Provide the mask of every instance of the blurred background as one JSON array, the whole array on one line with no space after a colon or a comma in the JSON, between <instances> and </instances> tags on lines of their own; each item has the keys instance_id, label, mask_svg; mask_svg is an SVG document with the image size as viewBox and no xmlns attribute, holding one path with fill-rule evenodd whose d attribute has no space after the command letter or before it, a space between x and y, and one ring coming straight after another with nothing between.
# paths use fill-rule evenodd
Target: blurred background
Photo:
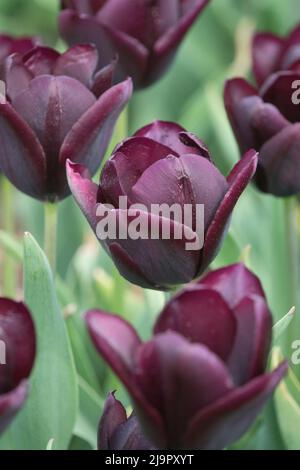
<instances>
[{"instance_id":1,"label":"blurred background","mask_svg":"<svg viewBox=\"0 0 300 470\"><path fill-rule=\"evenodd\" d=\"M136 93L129 107L129 134L155 119L176 121L203 139L210 149L216 164L224 174L228 173L240 156L224 110L222 94L225 79L238 75L251 77L250 46L254 30L265 30L286 34L300 19L299 0L213 0L186 38L173 66L165 78L148 90ZM69 330L76 357L77 366L83 378L93 390L102 389L103 395L115 385L113 376L104 368L94 367L94 351L89 343L81 321L81 314L89 308L97 307L120 313L134 323L143 337L149 336L153 319L164 303L164 294L145 291L130 285L119 276L111 262L102 251L73 200L69 199L60 205L58 248L58 289L61 303L68 321ZM218 267L243 259L254 272L260 276L275 318L280 319L291 307L287 294L288 268L285 261L286 255L284 212L283 202L270 196L262 195L250 186L242 197L234 213L230 230L221 252L213 266ZM65 46L58 36L57 26L58 0L0 0L0 31L20 35L28 34L41 36L44 42L63 50ZM31 232L43 244L43 205L25 196L15 193L16 227L16 245L0 240L1 244L9 248L14 258L15 268L20 270L19 248L24 230ZM120 137L116 132L110 150Z\"/></svg>"}]
</instances>

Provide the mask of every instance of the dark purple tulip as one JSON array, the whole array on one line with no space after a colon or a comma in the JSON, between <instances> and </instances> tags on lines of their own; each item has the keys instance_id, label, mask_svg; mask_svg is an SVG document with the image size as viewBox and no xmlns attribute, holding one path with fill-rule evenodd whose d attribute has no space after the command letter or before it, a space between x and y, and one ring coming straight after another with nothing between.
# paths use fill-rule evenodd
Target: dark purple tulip
<instances>
[{"instance_id":1,"label":"dark purple tulip","mask_svg":"<svg viewBox=\"0 0 300 470\"><path fill-rule=\"evenodd\" d=\"M151 84L162 76L170 65L185 35L210 0L62 0L62 6L63 10L60 16L60 28L61 34L68 44L73 45L79 42L95 43L101 55L100 66L109 61L117 54L119 58L118 78L123 79L128 75L132 76L136 87L141 88Z\"/></svg>"},{"instance_id":2,"label":"dark purple tulip","mask_svg":"<svg viewBox=\"0 0 300 470\"><path fill-rule=\"evenodd\" d=\"M115 398L114 393L110 393L106 401L102 417L99 424L98 441L98 450L148 450L153 449L153 446L146 440L141 431L137 418L132 414L128 419L127 416L126 411L122 404Z\"/></svg>"},{"instance_id":3,"label":"dark purple tulip","mask_svg":"<svg viewBox=\"0 0 300 470\"><path fill-rule=\"evenodd\" d=\"M282 363L274 372L265 372L271 342L272 320L259 280L242 265L234 265L211 273L200 282L190 286L178 293L166 306L156 322L153 339L143 344L131 325L120 317L100 311L87 312L86 321L90 334L97 349L126 387L131 396L138 419L146 436L158 449L222 449L240 438L252 424L287 371L287 362Z\"/></svg>"},{"instance_id":4,"label":"dark purple tulip","mask_svg":"<svg viewBox=\"0 0 300 470\"><path fill-rule=\"evenodd\" d=\"M131 282L146 288L166 290L175 285L186 283L201 275L216 255L229 223L230 216L237 201L255 172L257 161L257 154L250 150L235 167L226 180L213 163L208 150L202 141L176 124L158 121L140 130L131 138L126 140L117 147L113 155L106 164L102 173L99 186L93 183L84 167L68 163L68 179L73 195L96 233L99 220L95 213L101 204L110 204L114 206L115 213L121 226L125 217L130 218L127 211L118 211L119 196L127 196L130 204L141 203L148 208L148 212L139 212L144 219L163 228L167 223L171 228L171 239L146 239L132 240L128 236L126 240L111 237L102 244L113 259L121 274ZM186 238L178 240L173 233L180 223L151 213L151 204L163 204L189 204L195 208L197 204L205 204L205 237L204 248L197 250L186 250ZM198 237L192 220L191 226L179 225L194 238Z\"/></svg>"},{"instance_id":5,"label":"dark purple tulip","mask_svg":"<svg viewBox=\"0 0 300 470\"><path fill-rule=\"evenodd\" d=\"M34 326L29 312L23 303L18 303L1 297L0 302L0 434L4 431L21 408L26 400L28 389L28 379L34 363L36 347Z\"/></svg>"},{"instance_id":6,"label":"dark purple tulip","mask_svg":"<svg viewBox=\"0 0 300 470\"><path fill-rule=\"evenodd\" d=\"M17 188L26 194L40 200L53 202L64 198L70 194L65 171L65 164L67 159L87 166L93 175L98 170L113 131L116 120L130 98L132 91L132 86L130 78L115 86L111 86L114 63L95 73L99 55L93 45L78 45L61 54L50 48L38 47L23 55L15 54L6 59L5 72L8 100L6 104L0 104L0 166L3 172Z\"/></svg>"},{"instance_id":7,"label":"dark purple tulip","mask_svg":"<svg viewBox=\"0 0 300 470\"><path fill-rule=\"evenodd\" d=\"M260 152L260 156L255 181L259 189L279 197L295 195L300 192L300 158L298 150L300 139L300 103L299 99L300 61L300 27L298 26L286 39L267 33L260 33L255 36L253 44L253 70L257 83L257 87L252 86L242 78L236 78L227 82L225 89L225 104L230 121L242 153L249 148L254 148Z\"/></svg>"},{"instance_id":8,"label":"dark purple tulip","mask_svg":"<svg viewBox=\"0 0 300 470\"><path fill-rule=\"evenodd\" d=\"M33 37L21 37L17 38L4 34L0 34L0 80L4 80L2 66L5 59L12 54L17 53L24 54L28 52L32 49L38 44L39 40Z\"/></svg>"}]
</instances>

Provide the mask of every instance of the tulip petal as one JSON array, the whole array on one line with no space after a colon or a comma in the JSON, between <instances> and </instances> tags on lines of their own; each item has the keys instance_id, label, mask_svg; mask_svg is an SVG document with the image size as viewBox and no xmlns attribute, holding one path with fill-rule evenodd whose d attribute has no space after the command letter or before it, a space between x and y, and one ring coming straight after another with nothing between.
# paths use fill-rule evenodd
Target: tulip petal
<instances>
[{"instance_id":1,"label":"tulip petal","mask_svg":"<svg viewBox=\"0 0 300 470\"><path fill-rule=\"evenodd\" d=\"M279 132L285 127L289 125L289 123L274 105L264 102L257 94L256 90L245 81L241 79L234 79L226 83L224 96L226 109L233 129L242 153L252 147L258 149L267 141Z\"/></svg>"},{"instance_id":2,"label":"tulip petal","mask_svg":"<svg viewBox=\"0 0 300 470\"><path fill-rule=\"evenodd\" d=\"M258 186L263 190L280 197L290 196L299 193L300 189L299 147L300 143L300 124L295 124L287 127L280 132L263 146L260 151L259 168L263 175L262 183ZM258 179L258 184L261 182Z\"/></svg>"},{"instance_id":3,"label":"tulip petal","mask_svg":"<svg viewBox=\"0 0 300 470\"><path fill-rule=\"evenodd\" d=\"M241 437L254 421L261 411L279 383L285 375L288 367L287 363L284 363L271 373L259 377L242 387L235 389L223 398L204 409L200 410L190 423L189 429L185 439L185 446L190 449L215 450L221 450Z\"/></svg>"},{"instance_id":4,"label":"tulip petal","mask_svg":"<svg viewBox=\"0 0 300 470\"><path fill-rule=\"evenodd\" d=\"M6 92L12 102L17 95L27 88L29 84L33 77L33 74L29 70L24 64L23 61L22 56L18 54L13 54L7 58L4 64L4 77L7 88Z\"/></svg>"},{"instance_id":5,"label":"tulip petal","mask_svg":"<svg viewBox=\"0 0 300 470\"><path fill-rule=\"evenodd\" d=\"M280 58L280 69L283 70L289 68L294 63L300 59L300 28L298 24L293 31L290 33L289 37L285 40L283 49L282 50Z\"/></svg>"},{"instance_id":6,"label":"tulip petal","mask_svg":"<svg viewBox=\"0 0 300 470\"><path fill-rule=\"evenodd\" d=\"M249 150L244 156L235 166L228 178L229 188L206 234L205 242L203 250L203 259L201 265L201 272L204 272L205 268L207 267L218 251L220 246L220 243L228 225L231 214L239 198L254 175L257 167L258 155L254 150Z\"/></svg>"},{"instance_id":7,"label":"tulip petal","mask_svg":"<svg viewBox=\"0 0 300 470\"><path fill-rule=\"evenodd\" d=\"M121 402L115 399L114 393L110 393L107 398L105 404L103 414L99 424L98 437L98 446L99 450L119 450L117 449L111 449L111 441L115 432L121 424L126 422L127 418L126 411Z\"/></svg>"},{"instance_id":8,"label":"tulip petal","mask_svg":"<svg viewBox=\"0 0 300 470\"><path fill-rule=\"evenodd\" d=\"M300 74L298 73L288 71L286 72L279 72L271 76L264 84L260 92L261 95L264 101L271 103L278 108L285 118L294 123L298 122L300 119L299 105L294 102L293 97L295 90L293 87L294 82L300 82Z\"/></svg>"},{"instance_id":9,"label":"tulip petal","mask_svg":"<svg viewBox=\"0 0 300 470\"><path fill-rule=\"evenodd\" d=\"M218 293L208 289L195 286L189 290L185 289L171 300L166 306L160 315L154 328L154 333L158 334L169 330L177 332L193 343L201 343L225 361L226 361L232 349L236 332L236 321L232 312L222 298Z\"/></svg>"},{"instance_id":10,"label":"tulip petal","mask_svg":"<svg viewBox=\"0 0 300 470\"><path fill-rule=\"evenodd\" d=\"M0 105L0 166L3 172L7 177L18 189L27 194L38 199L44 199L46 180L46 158L42 147L37 137L25 121L19 116L8 102Z\"/></svg>"},{"instance_id":11,"label":"tulip petal","mask_svg":"<svg viewBox=\"0 0 300 470\"><path fill-rule=\"evenodd\" d=\"M154 121L154 122L140 129L134 134L134 138L139 137L145 137L163 145L164 146L169 148L169 153L176 155L189 154L195 153L200 155L199 147L196 143L195 136L191 137L191 134L186 133L185 129L176 123L164 121Z\"/></svg>"},{"instance_id":12,"label":"tulip petal","mask_svg":"<svg viewBox=\"0 0 300 470\"><path fill-rule=\"evenodd\" d=\"M98 72L96 74L93 81L92 87L92 91L98 99L105 91L112 87L114 75L118 61L117 60L117 59L110 64L103 68Z\"/></svg>"},{"instance_id":13,"label":"tulip petal","mask_svg":"<svg viewBox=\"0 0 300 470\"><path fill-rule=\"evenodd\" d=\"M140 425L136 416L130 416L126 422L119 426L113 438L112 447L114 448L111 450L120 450L118 449L127 450L136 450L134 451L143 450L153 450L154 448L152 444L145 438L141 430Z\"/></svg>"},{"instance_id":14,"label":"tulip petal","mask_svg":"<svg viewBox=\"0 0 300 470\"><path fill-rule=\"evenodd\" d=\"M53 49L48 47L38 46L27 53L23 58L24 64L31 73L35 77L39 75L47 74L51 75L56 63L60 56L60 54Z\"/></svg>"},{"instance_id":15,"label":"tulip petal","mask_svg":"<svg viewBox=\"0 0 300 470\"><path fill-rule=\"evenodd\" d=\"M253 294L265 298L265 295L259 279L250 271L246 267L243 263L239 263L216 270L209 273L199 281L198 285L213 289L219 293L231 308L236 307L242 300L244 298Z\"/></svg>"},{"instance_id":16,"label":"tulip petal","mask_svg":"<svg viewBox=\"0 0 300 470\"><path fill-rule=\"evenodd\" d=\"M127 280L136 282L136 270L132 277L127 274L131 271L127 268L124 273L124 256L120 264L116 252L116 246L122 247L122 252L127 254L129 260L133 260L143 275L143 281L147 278L153 289L166 290L175 285L189 282L195 277L200 261L200 254L201 244L196 234L188 227L166 218L153 214L147 212L137 211L136 217L131 215L126 211L122 210L116 210L117 226L119 231L126 234L126 239L120 238L107 240L105 243L112 256L117 267L123 276L127 275ZM137 223L141 226L140 234L140 238L134 239L130 234L132 224L138 233ZM194 243L194 249L187 250L187 243ZM158 237L152 237L151 229L157 232Z\"/></svg>"},{"instance_id":17,"label":"tulip petal","mask_svg":"<svg viewBox=\"0 0 300 470\"><path fill-rule=\"evenodd\" d=\"M86 44L84 45L76 45L69 49L63 54L59 57L55 65L53 72L54 75L64 75L72 77L78 80L84 84L84 85L89 86L98 63L98 54L97 50L94 45Z\"/></svg>"},{"instance_id":18,"label":"tulip petal","mask_svg":"<svg viewBox=\"0 0 300 470\"><path fill-rule=\"evenodd\" d=\"M17 387L8 393L4 395L0 395L0 435L5 431L10 424L12 420L19 411L23 405L27 397L28 385L28 381L22 381Z\"/></svg>"},{"instance_id":19,"label":"tulip petal","mask_svg":"<svg viewBox=\"0 0 300 470\"><path fill-rule=\"evenodd\" d=\"M32 319L28 310L23 303L18 303L8 299L0 298L0 341L4 342L5 346L6 363L3 367L0 377L0 394L7 393L17 387L23 379L27 379L33 366L36 348L35 341L35 331Z\"/></svg>"},{"instance_id":20,"label":"tulip petal","mask_svg":"<svg viewBox=\"0 0 300 470\"><path fill-rule=\"evenodd\" d=\"M254 38L252 49L253 65L253 69L256 80L259 86L261 86L268 76L275 72L279 65L279 61L282 51L284 47L284 39L270 33L257 33Z\"/></svg>"},{"instance_id":21,"label":"tulip petal","mask_svg":"<svg viewBox=\"0 0 300 470\"><path fill-rule=\"evenodd\" d=\"M92 175L98 170L106 150L117 120L119 116L131 97L132 91L132 81L129 79L115 86L104 93L96 102L74 125L66 137L62 146L60 154L60 164L64 166L68 158L74 162L79 162L88 167Z\"/></svg>"},{"instance_id":22,"label":"tulip petal","mask_svg":"<svg viewBox=\"0 0 300 470\"><path fill-rule=\"evenodd\" d=\"M271 344L272 330L272 318L266 302L264 298L253 295L249 296L240 301L234 310L234 314L237 321L237 332L231 355L228 361L229 368L236 384L241 385L264 372L267 364L267 359Z\"/></svg>"},{"instance_id":23,"label":"tulip petal","mask_svg":"<svg viewBox=\"0 0 300 470\"><path fill-rule=\"evenodd\" d=\"M81 16L71 10L66 10L60 13L59 19L61 35L71 46L80 43L88 43L95 44L99 52L99 61L98 68L102 68L114 59L117 53L119 56L119 63L117 81L124 80L127 76L131 76L136 84L141 81L146 70L149 53L145 47L137 40L120 31L111 28L98 22L97 19L86 16Z\"/></svg>"},{"instance_id":24,"label":"tulip petal","mask_svg":"<svg viewBox=\"0 0 300 470\"><path fill-rule=\"evenodd\" d=\"M214 354L202 345L191 344L181 336L173 332L168 332L156 336L150 341L141 347L137 356L136 377L139 386L149 402L158 410L165 424L168 439L168 443L161 442L161 436L157 435L148 423L147 415L144 409L137 405L136 409L137 415L140 420L147 435L158 448L179 449L182 445L182 439L185 434L189 422L199 409L212 403L226 394L232 389L232 382L224 363ZM161 444L167 444L164 448Z\"/></svg>"}]
</instances>

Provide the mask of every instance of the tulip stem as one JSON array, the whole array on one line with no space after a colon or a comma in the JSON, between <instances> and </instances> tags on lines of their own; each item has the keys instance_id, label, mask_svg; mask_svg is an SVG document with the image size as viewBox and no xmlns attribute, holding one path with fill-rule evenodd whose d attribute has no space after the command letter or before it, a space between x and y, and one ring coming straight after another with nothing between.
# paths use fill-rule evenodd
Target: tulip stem
<instances>
[{"instance_id":1,"label":"tulip stem","mask_svg":"<svg viewBox=\"0 0 300 470\"><path fill-rule=\"evenodd\" d=\"M289 277L289 303L288 307L296 306L296 313L298 313L297 317L299 317L300 312L298 310L298 300L299 296L298 292L300 287L299 282L299 249L298 242L299 244L298 233L298 200L294 197L286 199L285 206L285 221L286 233L287 255L287 265ZM288 340L289 342L288 347L290 353L291 350L291 342L297 338L298 323L296 318L290 325L290 332Z\"/></svg>"},{"instance_id":2,"label":"tulip stem","mask_svg":"<svg viewBox=\"0 0 300 470\"><path fill-rule=\"evenodd\" d=\"M2 223L3 229L8 235L12 236L14 233L14 214L13 199L14 189L13 187L4 175L2 175L1 178L2 199L1 203L2 209ZM9 297L14 297L15 293L15 276L14 263L9 253L7 253L3 249L3 295Z\"/></svg>"},{"instance_id":3,"label":"tulip stem","mask_svg":"<svg viewBox=\"0 0 300 470\"><path fill-rule=\"evenodd\" d=\"M56 265L57 251L56 253L57 245L57 231L58 211L57 204L45 203L45 213L44 236L44 249L49 261L50 266L54 275L56 271Z\"/></svg>"}]
</instances>

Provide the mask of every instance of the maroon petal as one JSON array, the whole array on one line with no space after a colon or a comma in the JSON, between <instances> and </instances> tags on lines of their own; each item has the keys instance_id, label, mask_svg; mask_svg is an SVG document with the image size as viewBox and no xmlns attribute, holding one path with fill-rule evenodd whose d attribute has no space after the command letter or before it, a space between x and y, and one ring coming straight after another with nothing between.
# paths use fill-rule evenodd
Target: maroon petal
<instances>
[{"instance_id":1,"label":"maroon petal","mask_svg":"<svg viewBox=\"0 0 300 470\"><path fill-rule=\"evenodd\" d=\"M265 405L279 383L285 375L288 367L287 363L284 363L271 373L261 376L242 387L234 390L223 398L202 410L198 413L190 423L189 430L185 438L185 447L189 449L206 449L221 450L241 437L247 430L255 420Z\"/></svg>"},{"instance_id":2,"label":"maroon petal","mask_svg":"<svg viewBox=\"0 0 300 470\"><path fill-rule=\"evenodd\" d=\"M279 64L279 60L284 46L284 39L270 33L258 33L254 37L252 49L253 65L253 69L256 80L260 87L266 79L273 73L276 71Z\"/></svg>"},{"instance_id":3,"label":"maroon petal","mask_svg":"<svg viewBox=\"0 0 300 470\"><path fill-rule=\"evenodd\" d=\"M119 116L131 97L132 91L132 81L129 79L115 86L104 93L98 100L74 125L66 137L62 146L60 154L60 164L65 165L66 160L69 159L74 162L78 162L88 167L89 170L92 175L98 170L113 132L115 124Z\"/></svg>"},{"instance_id":4,"label":"maroon petal","mask_svg":"<svg viewBox=\"0 0 300 470\"><path fill-rule=\"evenodd\" d=\"M16 187L23 192L33 197L40 199L44 199L46 180L46 158L42 147L36 136L27 124L14 110L9 103L4 104L0 104L0 166L3 172Z\"/></svg>"},{"instance_id":5,"label":"maroon petal","mask_svg":"<svg viewBox=\"0 0 300 470\"><path fill-rule=\"evenodd\" d=\"M4 66L4 77L6 84L7 90L6 90L8 97L9 95L10 100L14 100L17 95L27 88L29 84L33 77L33 75L25 65L24 66L23 60L21 55L17 54L14 54L6 59Z\"/></svg>"},{"instance_id":6,"label":"maroon petal","mask_svg":"<svg viewBox=\"0 0 300 470\"><path fill-rule=\"evenodd\" d=\"M117 80L125 79L128 75L134 79L135 83L139 83L142 79L146 70L149 53L147 49L137 40L124 33L100 24L95 18L84 16L80 16L73 11L69 10L61 12L59 20L62 37L71 45L82 43L88 43L95 44L99 52L99 62L98 67L101 68L105 66L115 58L117 53L119 56L119 63Z\"/></svg>"},{"instance_id":7,"label":"maroon petal","mask_svg":"<svg viewBox=\"0 0 300 470\"><path fill-rule=\"evenodd\" d=\"M216 254L220 246L220 242L228 225L231 214L240 196L243 192L255 173L258 160L258 154L253 150L249 150L244 156L236 165L228 177L229 188L206 234L205 242L203 250L203 258L200 271L201 273L207 267Z\"/></svg>"},{"instance_id":8,"label":"maroon petal","mask_svg":"<svg viewBox=\"0 0 300 470\"><path fill-rule=\"evenodd\" d=\"M287 127L280 132L263 146L260 153L259 165L260 171L263 176L261 185L259 187L263 190L280 197L284 197L298 194L300 190L300 170L299 166L300 124L295 124ZM258 184L261 182L258 179Z\"/></svg>"},{"instance_id":9,"label":"maroon petal","mask_svg":"<svg viewBox=\"0 0 300 470\"><path fill-rule=\"evenodd\" d=\"M200 144L195 144L195 137L189 137L184 128L177 124L172 122L162 121L156 121L137 131L134 137L145 137L163 145L164 146L169 148L169 152L176 155L189 154L195 153L200 155L199 148Z\"/></svg>"},{"instance_id":10,"label":"maroon petal","mask_svg":"<svg viewBox=\"0 0 300 470\"><path fill-rule=\"evenodd\" d=\"M216 270L209 273L199 281L198 285L200 285L214 290L221 294L231 309L235 307L242 301L242 299L253 294L265 298L265 295L259 279L252 272L248 270L244 264L239 263Z\"/></svg>"},{"instance_id":11,"label":"maroon petal","mask_svg":"<svg viewBox=\"0 0 300 470\"><path fill-rule=\"evenodd\" d=\"M282 49L279 62L280 62L280 67L277 68L283 70L291 67L290 66L300 58L300 28L298 24L292 31L289 36L285 41L283 49Z\"/></svg>"},{"instance_id":12,"label":"maroon petal","mask_svg":"<svg viewBox=\"0 0 300 470\"><path fill-rule=\"evenodd\" d=\"M282 115L292 123L300 121L300 115L299 106L293 102L293 95L295 92L295 88L293 88L293 83L300 80L300 74L287 71L289 72L279 72L271 76L264 84L260 92L264 101L271 103L278 108Z\"/></svg>"},{"instance_id":13,"label":"maroon petal","mask_svg":"<svg viewBox=\"0 0 300 470\"><path fill-rule=\"evenodd\" d=\"M38 46L26 54L23 58L24 64L27 68L31 72L33 76L44 75L42 74L47 74L51 75L55 66L56 62L59 58L60 54L53 49L46 47Z\"/></svg>"},{"instance_id":14,"label":"maroon petal","mask_svg":"<svg viewBox=\"0 0 300 470\"><path fill-rule=\"evenodd\" d=\"M214 354L202 345L191 344L178 334L171 332L167 332L154 337L151 341L145 344L140 348L137 360L136 378L148 401L159 411L165 425L167 440L166 444L161 441L162 436L157 435L148 422L147 414L138 405L136 411L147 436L151 439L158 448L177 449L182 448L182 443L188 424L198 410L221 398L231 390L232 382L224 363Z\"/></svg>"},{"instance_id":15,"label":"maroon petal","mask_svg":"<svg viewBox=\"0 0 300 470\"><path fill-rule=\"evenodd\" d=\"M35 335L35 331L32 319L28 310L23 303L18 303L8 299L0 298L0 341L4 343L5 347L5 353L6 361L5 365L1 366L0 385L0 395L7 393L16 388L22 380L27 379L33 366L36 348Z\"/></svg>"},{"instance_id":16,"label":"maroon petal","mask_svg":"<svg viewBox=\"0 0 300 470\"><path fill-rule=\"evenodd\" d=\"M154 332L156 334L171 330L179 333L193 343L200 343L206 346L218 356L226 361L232 349L232 345L234 341L236 332L236 321L232 312L219 294L209 289L192 287L194 288L184 290L176 296L169 302L160 315L155 325Z\"/></svg>"},{"instance_id":17,"label":"maroon petal","mask_svg":"<svg viewBox=\"0 0 300 470\"><path fill-rule=\"evenodd\" d=\"M274 105L266 103L258 96L256 90L250 86L247 82L241 79L235 79L228 82L225 87L225 92L224 96L226 109L233 129L242 153L252 147L259 150L262 145L285 127L289 125L289 121L287 121Z\"/></svg>"},{"instance_id":18,"label":"maroon petal","mask_svg":"<svg viewBox=\"0 0 300 470\"><path fill-rule=\"evenodd\" d=\"M87 44L83 45L77 45L71 48L59 57L54 68L53 75L66 75L74 78L78 80L88 87L91 84L92 78L97 66L98 62L98 54L97 49L92 45Z\"/></svg>"},{"instance_id":19,"label":"maroon petal","mask_svg":"<svg viewBox=\"0 0 300 470\"><path fill-rule=\"evenodd\" d=\"M28 385L28 381L24 380L14 389L8 393L4 395L0 394L0 435L6 430L15 416L19 411L22 407L27 397Z\"/></svg>"},{"instance_id":20,"label":"maroon petal","mask_svg":"<svg viewBox=\"0 0 300 470\"><path fill-rule=\"evenodd\" d=\"M134 240L128 234L126 239L111 239L106 242L107 248L111 253L114 259L116 265L123 276L127 275L127 279L133 283L131 276L128 277L129 270L123 271L124 264L124 256L119 264L116 254L116 246L122 247L122 253L126 253L129 260L133 260L143 275L143 278L147 279L154 289L165 290L173 286L189 282L195 277L200 260L200 250L187 250L187 243L196 243L200 246L200 242L196 234L188 227L173 221L154 214L138 211L137 216L142 228L142 233L144 227L148 229L152 227L158 228L159 239L151 238L151 233L150 229L144 234L147 238ZM135 224L136 217L130 216L127 211L116 210L118 227L121 231L126 233L131 223ZM168 234L168 239L162 239L161 233ZM133 279L136 279L136 272L133 272ZM177 234L180 234L180 238L176 239Z\"/></svg>"},{"instance_id":21,"label":"maroon petal","mask_svg":"<svg viewBox=\"0 0 300 470\"><path fill-rule=\"evenodd\" d=\"M114 393L110 393L107 398L105 404L102 417L99 424L98 439L98 446L99 450L118 450L111 448L111 442L114 434L117 430L119 426L127 421L127 416L126 411L121 402L115 399Z\"/></svg>"},{"instance_id":22,"label":"maroon petal","mask_svg":"<svg viewBox=\"0 0 300 470\"><path fill-rule=\"evenodd\" d=\"M114 76L118 60L116 59L110 64L103 68L98 72L96 74L93 80L92 87L92 91L98 99L105 91L112 87L113 83Z\"/></svg>"},{"instance_id":23,"label":"maroon petal","mask_svg":"<svg viewBox=\"0 0 300 470\"><path fill-rule=\"evenodd\" d=\"M268 355L271 346L272 328L272 318L265 299L256 295L249 296L240 301L234 310L234 314L237 321L237 332L231 355L228 362L230 370L236 384L240 385L263 373L266 367Z\"/></svg>"}]
</instances>

